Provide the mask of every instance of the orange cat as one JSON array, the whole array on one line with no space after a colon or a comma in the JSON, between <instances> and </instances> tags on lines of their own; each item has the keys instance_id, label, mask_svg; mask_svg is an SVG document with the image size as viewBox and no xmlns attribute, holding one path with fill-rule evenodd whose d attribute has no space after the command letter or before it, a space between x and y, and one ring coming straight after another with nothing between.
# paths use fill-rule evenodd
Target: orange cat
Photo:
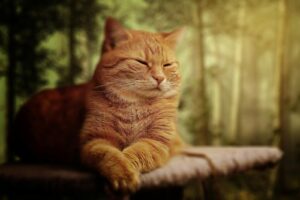
<instances>
[{"instance_id":1,"label":"orange cat","mask_svg":"<svg viewBox=\"0 0 300 200\"><path fill-rule=\"evenodd\" d=\"M115 188L134 190L138 184L139 173L152 170L164 164L176 150L179 146L180 140L176 130L176 121L180 80L177 61L174 54L175 41L180 34L180 30L169 33L150 33L139 31L126 30L114 20L108 20L106 24L106 37L104 43L104 53L92 80L93 88L89 94L87 102L87 113L81 135L81 141L82 145L81 156L83 163L97 170L103 175L108 178Z\"/></svg>"},{"instance_id":2,"label":"orange cat","mask_svg":"<svg viewBox=\"0 0 300 200\"><path fill-rule=\"evenodd\" d=\"M24 160L70 163L77 162L79 155L83 164L94 169L107 178L115 189L134 191L138 185L140 173L152 170L166 163L170 157L180 149L181 142L176 129L176 120L179 95L180 77L178 70L178 64L174 52L175 46L181 30L168 33L150 33L125 29L119 23L112 19L108 19L105 26L105 40L103 46L103 54L92 80L87 84L60 89L47 90L36 95L23 107L18 115L15 134L11 140L14 151Z\"/></svg>"}]
</instances>

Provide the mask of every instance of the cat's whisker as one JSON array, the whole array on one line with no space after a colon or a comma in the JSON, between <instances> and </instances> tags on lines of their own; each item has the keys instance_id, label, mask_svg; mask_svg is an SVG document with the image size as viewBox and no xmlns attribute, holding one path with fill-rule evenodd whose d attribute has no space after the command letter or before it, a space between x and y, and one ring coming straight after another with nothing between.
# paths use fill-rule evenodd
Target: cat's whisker
<instances>
[{"instance_id":1,"label":"cat's whisker","mask_svg":"<svg viewBox=\"0 0 300 200\"><path fill-rule=\"evenodd\" d=\"M103 88L109 86L113 85L117 85L119 83L115 82L111 82L104 84L100 85L96 85L93 89L95 90Z\"/></svg>"}]
</instances>

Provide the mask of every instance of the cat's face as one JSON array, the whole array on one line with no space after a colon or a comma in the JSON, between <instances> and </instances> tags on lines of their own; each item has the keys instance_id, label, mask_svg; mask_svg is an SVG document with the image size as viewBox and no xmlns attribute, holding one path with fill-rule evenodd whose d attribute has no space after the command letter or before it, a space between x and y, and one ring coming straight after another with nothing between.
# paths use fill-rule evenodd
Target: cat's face
<instances>
[{"instance_id":1,"label":"cat's face","mask_svg":"<svg viewBox=\"0 0 300 200\"><path fill-rule=\"evenodd\" d=\"M129 31L120 26L117 22L108 20L106 27L106 37L103 48L104 53L95 73L94 79L97 79L99 84L104 86L107 92L111 92L127 99L132 100L139 98L152 98L159 97L166 98L177 95L179 91L180 78L178 68L178 62L176 59L174 52L175 43L179 33L177 31L170 33L150 33L138 31Z\"/></svg>"}]
</instances>

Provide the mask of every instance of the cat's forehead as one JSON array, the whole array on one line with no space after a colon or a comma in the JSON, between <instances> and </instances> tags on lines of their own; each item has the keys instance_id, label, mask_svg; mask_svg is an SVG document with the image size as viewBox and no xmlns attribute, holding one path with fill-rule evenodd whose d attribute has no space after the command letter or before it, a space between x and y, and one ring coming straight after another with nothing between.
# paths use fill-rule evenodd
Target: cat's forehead
<instances>
[{"instance_id":1,"label":"cat's forehead","mask_svg":"<svg viewBox=\"0 0 300 200\"><path fill-rule=\"evenodd\" d=\"M132 43L134 42L142 46L150 48L155 48L162 47L164 44L163 39L160 34L156 33L145 32L139 31L132 31L132 35L131 39L130 39Z\"/></svg>"},{"instance_id":2,"label":"cat's forehead","mask_svg":"<svg viewBox=\"0 0 300 200\"><path fill-rule=\"evenodd\" d=\"M131 40L128 44L129 49L133 52L132 53L138 54L138 56L143 57L146 59L150 59L159 58L164 59L173 58L174 56L174 51L168 47L164 41L163 37L158 33L151 33L145 32L135 31Z\"/></svg>"}]
</instances>

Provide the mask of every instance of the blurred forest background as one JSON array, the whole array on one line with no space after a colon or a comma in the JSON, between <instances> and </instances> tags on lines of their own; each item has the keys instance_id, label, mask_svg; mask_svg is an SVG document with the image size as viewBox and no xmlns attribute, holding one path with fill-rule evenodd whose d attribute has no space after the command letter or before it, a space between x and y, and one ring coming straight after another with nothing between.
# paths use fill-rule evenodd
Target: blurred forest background
<instances>
[{"instance_id":1,"label":"blurred forest background","mask_svg":"<svg viewBox=\"0 0 300 200\"><path fill-rule=\"evenodd\" d=\"M8 0L0 0L0 157L0 163L5 162L5 138L12 125L13 118L18 109L31 95L43 89L85 82L90 79L100 56L104 20L108 16L114 17L130 28L151 31L168 31L180 26L187 26L187 32L178 49L178 53L183 79L179 124L182 136L189 142L200 145L269 145L281 147L286 152L280 166L272 170L256 173L252 172L227 178L222 178L214 183L214 190L224 199L300 199L300 58L300 1L295 0L159 0ZM187 199L199 189L192 185L186 192Z\"/></svg>"}]
</instances>

